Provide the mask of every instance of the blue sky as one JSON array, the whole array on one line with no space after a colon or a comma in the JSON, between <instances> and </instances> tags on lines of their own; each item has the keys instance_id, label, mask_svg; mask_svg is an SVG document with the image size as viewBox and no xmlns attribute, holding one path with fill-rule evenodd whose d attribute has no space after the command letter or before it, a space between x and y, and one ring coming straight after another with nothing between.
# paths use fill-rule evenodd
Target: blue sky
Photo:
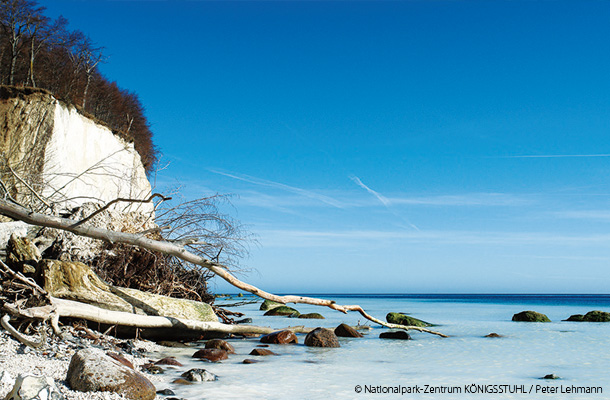
<instances>
[{"instance_id":1,"label":"blue sky","mask_svg":"<svg viewBox=\"0 0 610 400\"><path fill-rule=\"evenodd\" d=\"M65 15L72 29L83 30L111 56L101 70L107 77L139 95L153 128L155 142L169 166L158 174L158 188L181 184L187 198L217 193L235 194L231 213L259 237L242 266L255 270L241 277L267 290L281 292L366 292L385 293L462 292L607 293L610 282L610 72L610 2L602 1L239 1L101 1L43 0L50 16ZM234 291L218 280L213 287L218 292Z\"/></svg>"}]
</instances>

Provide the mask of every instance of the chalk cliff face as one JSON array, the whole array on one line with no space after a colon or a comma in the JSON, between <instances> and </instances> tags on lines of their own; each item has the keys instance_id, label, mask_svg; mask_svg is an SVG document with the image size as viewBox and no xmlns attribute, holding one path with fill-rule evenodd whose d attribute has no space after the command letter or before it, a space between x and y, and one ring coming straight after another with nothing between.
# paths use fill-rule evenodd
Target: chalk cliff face
<instances>
[{"instance_id":1,"label":"chalk cliff face","mask_svg":"<svg viewBox=\"0 0 610 400\"><path fill-rule=\"evenodd\" d=\"M42 91L7 89L3 87L0 91L0 150L3 154L2 177L14 197L20 200L32 195L24 182L50 199L62 209L69 209L87 202L105 203L118 197L143 199L150 195L151 187L140 159L132 144L115 135L106 127L84 116L74 107L57 100L51 95ZM151 211L152 205L131 204L129 211ZM127 203L120 203L116 207L124 211ZM7 169L7 165L13 169L14 173Z\"/></svg>"}]
</instances>

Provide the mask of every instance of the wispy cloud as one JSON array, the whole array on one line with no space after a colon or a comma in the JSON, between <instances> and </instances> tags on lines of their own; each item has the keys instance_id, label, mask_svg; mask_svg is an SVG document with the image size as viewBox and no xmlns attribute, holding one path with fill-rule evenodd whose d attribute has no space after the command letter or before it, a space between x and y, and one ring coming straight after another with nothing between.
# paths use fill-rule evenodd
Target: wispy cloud
<instances>
[{"instance_id":1,"label":"wispy cloud","mask_svg":"<svg viewBox=\"0 0 610 400\"><path fill-rule=\"evenodd\" d=\"M399 205L412 205L435 206L520 206L532 203L532 199L514 195L501 193L471 193L460 195L443 195L433 196L411 197L392 197L388 199L392 204Z\"/></svg>"},{"instance_id":2,"label":"wispy cloud","mask_svg":"<svg viewBox=\"0 0 610 400\"><path fill-rule=\"evenodd\" d=\"M489 232L467 231L416 231L394 230L348 230L326 231L279 229L259 230L262 246L279 247L308 247L312 246L329 247L353 247L361 242L369 244L374 243L384 243L390 246L396 246L397 242L417 244L444 245L466 245L531 246L551 245L556 246L572 246L605 245L610 242L610 234L572 235L567 235L543 232Z\"/></svg>"},{"instance_id":3,"label":"wispy cloud","mask_svg":"<svg viewBox=\"0 0 610 400\"><path fill-rule=\"evenodd\" d=\"M580 219L595 220L607 222L610 221L610 211L606 210L575 210L571 211L564 211L553 213L554 216L559 218L574 219Z\"/></svg>"},{"instance_id":4,"label":"wispy cloud","mask_svg":"<svg viewBox=\"0 0 610 400\"><path fill-rule=\"evenodd\" d=\"M501 156L497 158L564 158L597 157L610 157L610 154L604 154L558 154L536 155L523 155Z\"/></svg>"},{"instance_id":5,"label":"wispy cloud","mask_svg":"<svg viewBox=\"0 0 610 400\"><path fill-rule=\"evenodd\" d=\"M343 203L333 198L308 190L291 186L285 184L243 174L233 173L212 169L208 169L210 172L237 180L260 186L273 188L285 191L316 200L331 206L342 209L345 207Z\"/></svg>"}]
</instances>

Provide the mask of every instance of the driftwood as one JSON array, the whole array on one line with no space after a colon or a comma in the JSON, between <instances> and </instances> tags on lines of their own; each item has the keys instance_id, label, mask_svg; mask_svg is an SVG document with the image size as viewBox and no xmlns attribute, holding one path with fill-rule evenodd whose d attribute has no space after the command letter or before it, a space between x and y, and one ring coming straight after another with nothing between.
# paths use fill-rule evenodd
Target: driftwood
<instances>
[{"instance_id":1,"label":"driftwood","mask_svg":"<svg viewBox=\"0 0 610 400\"><path fill-rule=\"evenodd\" d=\"M207 322L177 318L157 316L139 315L125 312L105 310L94 306L74 301L56 298L52 298L53 303L56 305L58 314L64 317L80 318L104 324L114 324L124 326L140 328L172 328L183 329L206 332L215 332L241 334L267 334L278 330L273 328L247 325L233 325L216 322ZM306 333L312 329L301 326L285 328L298 333Z\"/></svg>"},{"instance_id":2,"label":"driftwood","mask_svg":"<svg viewBox=\"0 0 610 400\"><path fill-rule=\"evenodd\" d=\"M358 305L340 305L331 300L291 295L280 296L266 292L252 285L238 279L230 273L226 267L221 264L211 261L187 251L184 247L171 242L150 239L141 234L133 234L122 232L117 232L81 224L77 221L34 212L4 199L0 199L0 214L34 225L54 228L71 232L75 234L114 243L123 243L166 254L176 257L190 263L206 268L232 285L237 288L253 294L259 297L284 304L289 303L301 303L327 307L345 313L349 311L357 311L365 318L380 325L390 328L413 330L430 333L443 337L447 335L424 328L387 323L368 314Z\"/></svg>"}]
</instances>

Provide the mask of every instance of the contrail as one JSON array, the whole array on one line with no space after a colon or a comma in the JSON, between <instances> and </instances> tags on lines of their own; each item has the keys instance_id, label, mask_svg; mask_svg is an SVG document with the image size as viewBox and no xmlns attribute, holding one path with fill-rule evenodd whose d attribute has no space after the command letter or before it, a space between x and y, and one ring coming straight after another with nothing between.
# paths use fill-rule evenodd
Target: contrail
<instances>
[{"instance_id":1,"label":"contrail","mask_svg":"<svg viewBox=\"0 0 610 400\"><path fill-rule=\"evenodd\" d=\"M344 205L340 202L330 197L319 194L303 189L276 182L241 174L230 173L212 169L208 169L210 172L242 181L258 185L280 189L314 199L337 208L343 209Z\"/></svg>"},{"instance_id":2,"label":"contrail","mask_svg":"<svg viewBox=\"0 0 610 400\"><path fill-rule=\"evenodd\" d=\"M389 199L365 185L356 175L352 175L348 177L352 180L352 181L365 190L377 198L391 214L403 220L407 224L415 230L420 231L418 227L402 216L398 214L391 209L390 208L391 202Z\"/></svg>"},{"instance_id":3,"label":"contrail","mask_svg":"<svg viewBox=\"0 0 610 400\"><path fill-rule=\"evenodd\" d=\"M390 200L385 197L379 193L373 190L363 183L357 176L353 175L349 176L349 178L359 186L377 198L384 206L389 207L390 203L391 203Z\"/></svg>"}]
</instances>

